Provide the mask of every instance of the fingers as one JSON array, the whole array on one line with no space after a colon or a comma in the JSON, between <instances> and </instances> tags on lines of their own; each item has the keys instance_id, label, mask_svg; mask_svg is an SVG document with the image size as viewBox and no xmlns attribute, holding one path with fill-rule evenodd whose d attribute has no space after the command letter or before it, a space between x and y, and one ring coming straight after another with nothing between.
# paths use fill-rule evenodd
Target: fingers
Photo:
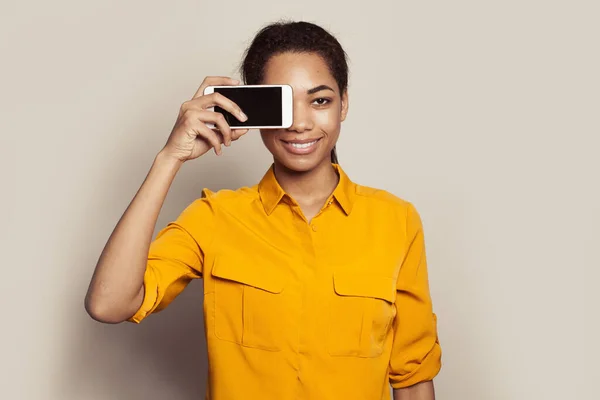
<instances>
[{"instance_id":1,"label":"fingers","mask_svg":"<svg viewBox=\"0 0 600 400\"><path fill-rule=\"evenodd\" d=\"M222 154L221 140L217 132L215 132L202 123L198 123L194 126L194 130L197 134L197 138L209 142L213 148L215 152L218 156Z\"/></svg>"},{"instance_id":2,"label":"fingers","mask_svg":"<svg viewBox=\"0 0 600 400\"><path fill-rule=\"evenodd\" d=\"M214 148L217 155L222 154L221 144L224 144L229 147L233 141L237 140L246 133L248 132L248 129L231 129L223 114L205 110L200 110L193 106L188 105L192 102L188 102L183 107L181 118L184 129L191 133L196 137L204 140ZM206 125L210 123L214 124L217 129L212 129Z\"/></svg>"},{"instance_id":3,"label":"fingers","mask_svg":"<svg viewBox=\"0 0 600 400\"><path fill-rule=\"evenodd\" d=\"M232 134L232 130L227 123L223 114L209 111L199 111L197 114L197 118L200 122L205 123L207 122L215 124L219 132L223 137L223 142L226 146L230 146L233 139Z\"/></svg>"},{"instance_id":4,"label":"fingers","mask_svg":"<svg viewBox=\"0 0 600 400\"><path fill-rule=\"evenodd\" d=\"M194 95L192 99L195 99L199 97L203 96L204 90L209 86L232 86L239 85L240 81L233 79L229 77L217 76L212 76L210 77L206 77Z\"/></svg>"},{"instance_id":5,"label":"fingers","mask_svg":"<svg viewBox=\"0 0 600 400\"><path fill-rule=\"evenodd\" d=\"M197 99L198 105L203 109L219 106L233 115L240 121L243 122L247 120L248 118L243 112L239 106L231 100L219 93L214 93Z\"/></svg>"},{"instance_id":6,"label":"fingers","mask_svg":"<svg viewBox=\"0 0 600 400\"><path fill-rule=\"evenodd\" d=\"M210 134L211 140L207 139L212 146L215 150L215 154L222 155L222 148L220 144L225 142L225 138L221 131L216 130L212 130L205 125L202 124L204 128L205 128L212 132L213 135ZM231 143L231 141L236 141L244 135L250 130L247 129L238 129L234 130L231 130L231 137L228 147ZM202 140L208 137L203 134L200 138ZM219 144L215 147L215 141Z\"/></svg>"},{"instance_id":7,"label":"fingers","mask_svg":"<svg viewBox=\"0 0 600 400\"><path fill-rule=\"evenodd\" d=\"M190 134L197 139L202 139L209 143L214 148L217 155L221 155L221 140L220 135L209 128L204 122L208 117L203 113L210 114L214 114L213 119L217 120L216 113L204 111L204 112L193 109L187 109L182 116L182 127Z\"/></svg>"},{"instance_id":8,"label":"fingers","mask_svg":"<svg viewBox=\"0 0 600 400\"><path fill-rule=\"evenodd\" d=\"M244 122L248 120L248 118L236 103L219 93L213 93L205 96L204 91L209 86L235 86L240 84L240 81L229 77L221 76L211 76L205 78L191 100L184 102L180 109L180 113L179 118L183 119L189 133L195 135L197 140L201 140L209 144L214 150L217 155L222 155L222 143L228 146L249 131L246 129L232 129L227 122L223 114L206 109L214 107L219 107L236 117L239 121ZM213 123L216 129L212 129L207 126L206 123Z\"/></svg>"}]
</instances>

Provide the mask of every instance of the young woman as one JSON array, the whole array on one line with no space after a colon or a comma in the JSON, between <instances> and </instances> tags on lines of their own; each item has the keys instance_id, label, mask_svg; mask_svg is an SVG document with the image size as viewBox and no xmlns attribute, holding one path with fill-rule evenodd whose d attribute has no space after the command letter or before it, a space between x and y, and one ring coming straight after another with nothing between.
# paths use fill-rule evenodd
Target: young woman
<instances>
[{"instance_id":1,"label":"young woman","mask_svg":"<svg viewBox=\"0 0 600 400\"><path fill-rule=\"evenodd\" d=\"M429 290L422 223L413 205L385 191L354 184L337 163L335 145L348 110L348 70L345 53L338 41L321 27L305 22L274 23L259 32L245 54L241 72L246 84L290 84L294 92L294 122L289 129L261 131L262 140L273 156L273 163L257 186L214 192L207 190L152 240L152 233L169 187L182 164L213 150L218 154L247 132L230 129L221 115L207 109L217 105L245 120L243 110L220 94L202 95L207 85L236 85L240 82L224 77L206 77L193 99L184 103L166 145L157 155L145 181L114 230L98 262L86 298L86 310L95 319L104 323L137 322L167 306L194 278L204 278L204 312L209 362L207 400L261 399L362 400L389 399L391 383L396 400L434 400L433 379L440 369L441 352ZM218 129L208 129L208 123L215 123Z\"/></svg>"}]
</instances>

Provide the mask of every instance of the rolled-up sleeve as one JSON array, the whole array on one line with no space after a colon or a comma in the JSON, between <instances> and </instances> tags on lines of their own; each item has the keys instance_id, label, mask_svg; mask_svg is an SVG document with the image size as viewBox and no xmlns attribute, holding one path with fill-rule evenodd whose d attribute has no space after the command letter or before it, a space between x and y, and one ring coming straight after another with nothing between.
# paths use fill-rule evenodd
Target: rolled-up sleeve
<instances>
[{"instance_id":1,"label":"rolled-up sleeve","mask_svg":"<svg viewBox=\"0 0 600 400\"><path fill-rule=\"evenodd\" d=\"M436 316L433 311L429 287L426 255L422 222L419 214L412 204L408 204L406 222L408 247L398 276L396 304L397 312L394 324L392 353L390 359L389 378L391 386L395 389L411 386L420 382L431 380L437 375L441 368L441 349L438 338Z\"/></svg>"},{"instance_id":2,"label":"rolled-up sleeve","mask_svg":"<svg viewBox=\"0 0 600 400\"><path fill-rule=\"evenodd\" d=\"M179 295L192 280L202 277L204 257L204 248L208 246L212 237L214 215L212 206L208 197L212 193L205 190L201 199L196 200L185 209L175 221L171 222L159 232L150 246L144 278L144 298L140 307L134 315L127 320L130 322L139 323L150 314L163 310Z\"/></svg>"}]
</instances>

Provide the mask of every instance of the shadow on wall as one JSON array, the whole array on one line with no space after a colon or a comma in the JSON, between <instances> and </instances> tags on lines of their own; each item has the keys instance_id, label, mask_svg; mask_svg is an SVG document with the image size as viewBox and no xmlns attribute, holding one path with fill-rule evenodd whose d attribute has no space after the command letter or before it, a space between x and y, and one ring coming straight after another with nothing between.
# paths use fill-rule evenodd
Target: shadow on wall
<instances>
[{"instance_id":1,"label":"shadow on wall","mask_svg":"<svg viewBox=\"0 0 600 400\"><path fill-rule=\"evenodd\" d=\"M126 322L119 325L107 325L95 322L85 316L75 322L72 328L75 339L70 348L70 364L73 369L69 374L68 399L105 399L156 400L168 398L177 399L196 399L203 398L206 385L207 364L206 347L202 316L202 289L201 282L193 282L167 309L160 313L150 316L139 325Z\"/></svg>"},{"instance_id":2,"label":"shadow on wall","mask_svg":"<svg viewBox=\"0 0 600 400\"><path fill-rule=\"evenodd\" d=\"M94 321L84 312L83 297L93 270L93 265L88 267L90 274L85 282L78 282L81 296L76 305L76 315L71 315L67 329L68 353L64 355L65 368L60 390L60 398L67 399L105 400L134 400L195 399L204 398L207 372L207 361L203 314L203 293L201 280L193 281L169 307L161 312L147 317L140 325L128 322L116 325L103 324ZM207 160L195 160L181 170L173 184L159 218L155 232L179 215L187 205L200 196L202 188L207 187L215 190L242 186L243 176L235 160L222 161L210 156ZM111 195L99 189L99 195L90 206L102 211L73 229L83 230L106 217L107 205L116 203ZM123 191L113 188L111 193L130 193L133 185L129 182L122 187ZM82 238L73 243L76 247L89 249L93 247ZM129 165L149 165L143 162L125 161ZM98 254L86 254L85 258L97 260ZM219 170L219 175L211 176L210 171ZM139 170L134 175L138 176L147 172ZM115 176L113 182L122 183ZM73 309L73 303L67 307Z\"/></svg>"}]
</instances>

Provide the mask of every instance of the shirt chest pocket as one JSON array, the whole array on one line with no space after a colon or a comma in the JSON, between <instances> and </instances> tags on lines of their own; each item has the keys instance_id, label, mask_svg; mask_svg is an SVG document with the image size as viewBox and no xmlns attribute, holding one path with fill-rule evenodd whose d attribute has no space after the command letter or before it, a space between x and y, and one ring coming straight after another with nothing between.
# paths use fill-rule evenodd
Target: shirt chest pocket
<instances>
[{"instance_id":1,"label":"shirt chest pocket","mask_svg":"<svg viewBox=\"0 0 600 400\"><path fill-rule=\"evenodd\" d=\"M376 357L382 355L387 340L392 337L389 334L393 320L396 315L396 308L394 303L396 295L396 282L394 278L364 273L344 272L336 272L333 277L333 291L331 301L327 347L331 356Z\"/></svg>"},{"instance_id":2,"label":"shirt chest pocket","mask_svg":"<svg viewBox=\"0 0 600 400\"><path fill-rule=\"evenodd\" d=\"M211 274L213 279L214 287L214 333L217 338L247 347L256 348L271 351L277 351L281 350L283 334L283 313L284 279L280 271L273 266L250 264L234 260L220 259L215 261Z\"/></svg>"}]
</instances>

